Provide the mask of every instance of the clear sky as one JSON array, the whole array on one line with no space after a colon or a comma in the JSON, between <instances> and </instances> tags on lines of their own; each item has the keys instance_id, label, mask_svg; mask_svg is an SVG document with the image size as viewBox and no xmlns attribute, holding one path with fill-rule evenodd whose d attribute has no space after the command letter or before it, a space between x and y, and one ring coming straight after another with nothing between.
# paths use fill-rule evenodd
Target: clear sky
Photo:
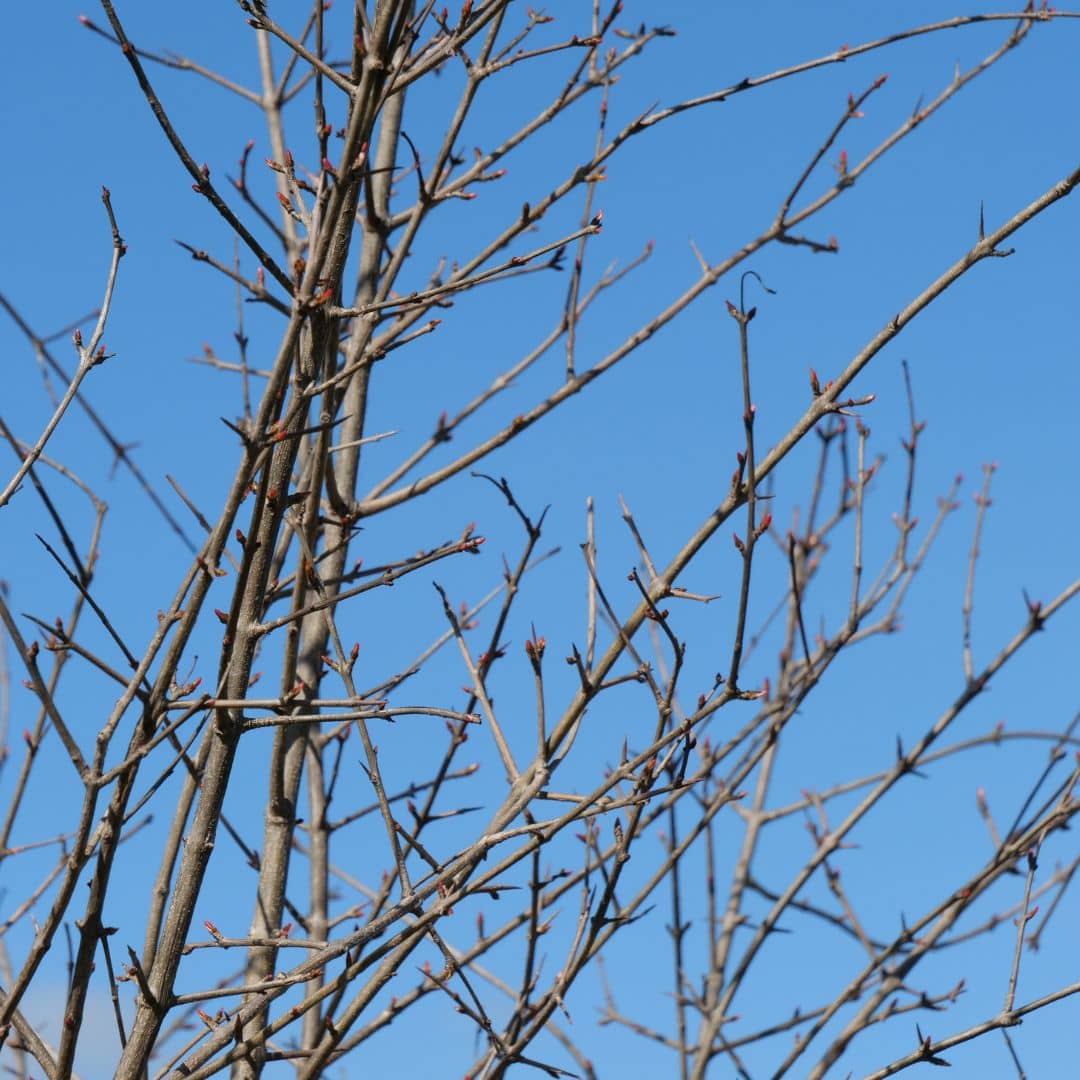
<instances>
[{"instance_id":1,"label":"clear sky","mask_svg":"<svg viewBox=\"0 0 1080 1080\"><path fill-rule=\"evenodd\" d=\"M811 699L776 770L774 803L889 765L897 735L914 740L962 689L961 605L982 465L998 463L977 575L975 664L987 662L1024 623L1023 593L1047 601L1077 576L1078 251L1080 200L1065 199L1014 238L1011 258L984 262L883 351L852 389L877 398L861 415L886 461L868 512L868 574L894 540L890 516L902 502L907 407L900 361L909 362L919 415L927 424L917 470L920 536L957 473L961 501L903 609L903 632L865 645ZM177 239L231 261L233 242L170 152L122 56L76 20L93 6L57 1L7 10L0 77L6 252L0 290L40 336L56 332L99 305L111 246L99 188L107 184L128 249L104 342L116 357L90 375L85 393L193 538L200 530L164 480L171 475L212 519L239 456L235 436L218 419L240 413L232 377L190 362L209 346L225 358L234 353L236 293L174 243ZM1080 165L1080 20L1044 25L882 160L805 230L839 253L773 246L750 263L776 295L748 286L760 444L777 440L808 405L808 368L832 378L891 317L977 240L981 208L992 230ZM602 565L620 612L635 602L624 575L636 556L620 520L618 494L625 496L658 562L665 562L726 492L742 432L737 337L723 300L738 301L738 280L726 280L608 376L480 467L508 479L527 510L552 505L543 544L562 552L534 572L512 628L511 658L498 691L529 714L532 689L520 647L533 622L560 658L584 632L584 500L595 498ZM692 243L715 263L760 233L853 94L889 74L838 144L853 164L1007 36L1009 24L997 22L937 33L687 113L630 142L609 164L597 197L605 228L590 244L587 279L656 243L651 260L604 297L580 332L580 356L592 363L681 293L699 274ZM1000 7L932 1L726 4L629 2L619 26L661 20L679 32L656 41L613 90L609 131L641 113L925 22ZM897 896L927 897L985 857L989 842L974 801L980 785L1007 822L1047 752L1044 745L980 751L939 766L925 792L914 781L856 836L844 881L893 933ZM438 332L378 368L378 402L368 430L400 432L367 454L361 486L366 492L430 434L441 411L455 409L557 322L567 279L535 274L461 300ZM371 682L404 664L444 627L431 578L471 602L499 580L501 552L516 556L521 534L496 492L465 474L364 533L357 553L372 564L435 545L475 519L489 540L483 558L418 577L354 616ZM121 634L140 653L191 557L79 411L71 413L47 451L79 473L110 506L95 589ZM463 258L523 200L536 200L592 150L596 111L590 102L507 161L507 176L457 207L416 251L404 284L423 288L438 257ZM1080 617L1067 609L965 717L954 738L1007 728L1061 731L1079 706L1072 676ZM237 81L256 84L257 56L241 11L232 3L119 1L118 10L139 46L184 55ZM257 163L270 153L258 110L189 73L150 69L176 125L216 178L231 175L249 137ZM904 1019L859 1041L836 1075L865 1072L915 1047L914 1020L938 1037L992 1015L1003 995L1014 934L1008 926L961 966L970 990L950 1012ZM56 545L55 530L28 486L0 515L0 568L13 610L51 619L71 608L71 589L33 533ZM723 600L686 611L680 630L691 644L686 693L705 688L730 642L739 565L727 528L686 574L685 587ZM655 914L612 965L624 1014L669 1019L666 933ZM604 1076L664 1076L673 1061L661 1048L610 1027L593 1028L596 982L584 979L573 1031ZM34 440L52 410L32 348L2 311L3 417L21 439ZM490 146L558 85L561 57L485 100L463 144ZM1030 1076L1059 1076L1080 1012L1074 999L1030 1019L1014 1036ZM1041 953L1025 956L1019 1000L1027 1000L1075 978L1076 897L1069 894ZM820 979L835 957L814 950L767 955L744 1003L747 1015L771 1016L765 1004ZM53 751L12 843L31 843L67 829L64 762ZM404 127L425 154L444 132L458 85L451 71L410 97ZM562 352L558 348L450 447L495 430L558 384ZM417 1077L470 1061L472 1031L429 1008L438 1037L413 1046ZM36 708L10 649L10 718L0 797L6 805ZM64 694L87 744L116 698L111 684L72 666ZM777 478L773 514L784 527L805 497L814 457L797 453ZM5 861L0 917L4 919L52 863L49 855ZM998 1035L949 1055L961 1076L1011 1075ZM245 307L253 365L269 366L281 320L264 309ZM258 840L263 780L254 766L227 808ZM814 622L843 612L846 562L807 603ZM809 847L800 820L768 855L776 884ZM783 561L769 554L753 614L760 623L783 584ZM85 498L50 477L59 504L84 539L91 519ZM139 947L141 894L133 887L109 914ZM544 221L538 244L573 230L581 212L578 200ZM82 1076L106 1076L116 1050L97 1031ZM205 918L243 863L223 848ZM372 1046L366 1073L388 1075L395 1029ZM192 670L211 681L218 648L208 626ZM450 655L429 672L432 687L468 681ZM918 981L934 993L949 989L954 970L936 961ZM161 820L131 844L154 867ZM546 6L562 29L590 5L561 1ZM807 200L832 184L834 151L808 184ZM776 666L766 646L749 661L749 685ZM23 924L6 941L16 968L30 940ZM44 988L26 1009L39 1019L56 1006ZM75 355L65 336L50 347L70 371ZM606 706L604 720L633 730L634 718ZM1020 899L1021 878L998 893L999 907ZM747 1056L753 1075L765 1075L771 1056ZM1047 861L1072 858L1067 835ZM62 996L64 968L58 961L51 993ZM554 671L553 699L572 685ZM87 621L87 641L107 647Z\"/></svg>"}]
</instances>

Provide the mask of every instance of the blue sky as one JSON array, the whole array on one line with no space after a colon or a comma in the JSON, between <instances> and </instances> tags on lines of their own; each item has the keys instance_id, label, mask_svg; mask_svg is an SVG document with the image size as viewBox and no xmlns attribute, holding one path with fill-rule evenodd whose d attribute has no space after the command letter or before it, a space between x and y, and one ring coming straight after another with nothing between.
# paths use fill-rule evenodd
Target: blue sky
<instances>
[{"instance_id":1,"label":"blue sky","mask_svg":"<svg viewBox=\"0 0 1080 1080\"><path fill-rule=\"evenodd\" d=\"M862 414L886 463L868 506L868 566L887 551L901 497L907 408L900 363L909 362L920 418L925 420L916 498L923 529L958 472L961 502L905 606L903 633L868 643L845 660L808 704L776 769L774 802L887 765L897 733L913 740L962 688L960 608L982 464L999 463L977 574L975 661L985 663L1024 622L1023 591L1047 601L1077 575L1077 207L1062 201L1012 240L1014 256L981 264L877 357L852 390L878 397ZM77 23L82 7L57 0L8 12L1 78L7 254L0 289L40 335L56 331L99 304L110 252L99 187L107 184L127 244L105 343L117 357L91 374L85 392L193 535L199 531L164 482L166 472L213 518L239 454L235 437L217 418L238 415L238 391L230 377L190 363L207 345L232 355L236 294L174 243L179 239L230 261L233 242L171 154L121 56ZM1077 167L1080 21L1038 26L1022 46L957 96L806 229L817 239L838 238L836 257L780 246L750 262L777 295L749 288L759 444L775 441L807 407L809 366L829 379L902 307L977 240L980 203L992 229ZM664 563L725 493L742 431L736 334L722 301L738 299L738 280L727 280L596 385L481 467L509 480L526 509L552 504L542 547L561 545L561 554L535 571L512 623L510 661L495 675L500 701L532 706L521 644L533 622L560 658L584 633L584 499L595 498L603 569L620 612L635 601L624 575L636 556L619 518L618 493L628 501L658 563ZM715 263L759 233L846 104L884 72L890 76L840 142L853 163L1008 34L1006 23L990 23L930 36L732 98L664 123L614 157L598 193L605 229L589 246L589 276L656 243L650 262L603 298L580 331L580 356L595 361L697 278L692 242ZM652 45L613 91L609 131L642 112L958 11L942 2L717 5L677 2L627 5L625 24L661 19L679 32ZM438 332L379 367L371 431L398 430L364 458L365 492L430 433L440 412L455 409L557 321L566 279L534 275L461 299ZM887 929L895 894L927 897L987 852L973 792L982 785L1007 821L1047 751L1045 746L986 749L940 766L926 792L912 783L857 835L844 880ZM436 544L475 519L489 540L484 556L420 575L352 615L370 683L405 663L444 626L431 579L472 601L499 579L499 553L517 554L521 534L495 491L464 474L423 500L372 523L357 550L371 564ZM190 555L77 414L63 425L47 452L72 466L111 506L94 590L135 652L142 650ZM536 200L592 149L596 103L590 100L507 162L507 177L447 212L414 255L403 284L421 288L439 255L463 259L525 199ZM1008 726L1060 731L1078 706L1071 677L1079 619L1066 610L962 720L956 738ZM181 5L122 3L128 34L146 49L170 49L243 82L256 77L256 51L237 7L201 0ZM150 69L157 88L196 158L224 178L251 137L254 163L270 153L258 112L190 74ZM28 488L0 513L0 568L14 609L50 618L71 608L70 588L32 535L56 533ZM682 583L722 602L679 612L690 646L686 697L703 688L729 645L739 570L728 528L706 549ZM35 437L51 411L32 352L11 321L0 315L5 374L3 417L24 440ZM574 1031L604 1075L661 1076L671 1058L643 1040L592 1024L595 982L584 980ZM963 965L973 991L922 1027L940 1036L992 1014L1002 993L1013 939L1008 929ZM547 96L563 62L557 58L483 101L463 144L490 146ZM644 1017L670 1006L640 967L666 969L665 935L657 918L611 964L624 1012ZM1078 1007L1068 1002L1029 1020L1015 1036L1031 1075L1053 1075ZM558 349L452 443L451 451L500 426L558 384ZM65 828L64 763L52 754L13 842L29 843ZM1050 946L1024 960L1021 1001L1076 977L1060 946L1071 941L1076 902L1068 895ZM411 97L404 126L424 153L433 151L456 97L451 70ZM766 954L745 1011L829 967L807 934L806 952ZM88 743L116 696L108 682L72 666L63 695ZM913 1024L903 1020L860 1041L844 1064L857 1075L914 1046ZM0 780L0 796L10 792L33 707L11 654L11 754ZM777 476L774 515L784 525L804 498L814 456L798 452ZM257 837L261 819L260 741L252 739L250 781L239 784L227 810ZM609 729L635 724L630 699L604 706L593 759L572 779L584 785L618 744ZM1008 1065L999 1038L952 1053L960 1075L1005 1075ZM4 915L50 864L45 854L5 862ZM256 367L272 358L280 319L251 305L244 312ZM843 614L845 562L808 601L815 620ZM798 818L767 855L777 878L808 846ZM449 654L421 685L448 701L467 675ZM753 613L763 618L782 583L783 562L768 553ZM430 1007L427 1016L464 1064L472 1034ZM224 847L208 892L209 918L241 865ZM89 521L85 500L52 478L49 488L84 537ZM544 221L538 244L574 229L581 207L576 200ZM134 887L111 915L139 943L140 892ZM152 826L132 843L132 863L153 866L158 835ZM211 680L218 646L207 626L193 668ZM418 1076L446 1061L434 1041L416 1047ZM748 683L767 676L775 660L765 646L749 663ZM113 1051L104 1043L82 1075L106 1075ZM392 778L407 779L412 762L387 753ZM563 27L585 4L549 4ZM811 196L832 183L828 161L807 186ZM553 702L571 686L560 669L551 672ZM70 369L75 355L64 338L52 348ZM27 947L26 930L8 936L14 958ZM393 1054L394 1028L370 1053ZM86 642L104 643L88 621Z\"/></svg>"}]
</instances>

